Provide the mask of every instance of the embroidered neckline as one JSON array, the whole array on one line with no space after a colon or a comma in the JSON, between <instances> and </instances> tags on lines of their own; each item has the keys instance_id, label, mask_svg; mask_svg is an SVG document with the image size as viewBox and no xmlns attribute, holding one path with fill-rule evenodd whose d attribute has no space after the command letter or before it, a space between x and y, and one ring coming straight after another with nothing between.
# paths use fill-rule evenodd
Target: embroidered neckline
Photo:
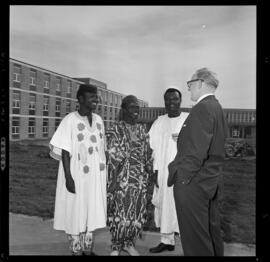
<instances>
[{"instance_id":1,"label":"embroidered neckline","mask_svg":"<svg viewBox=\"0 0 270 262\"><path fill-rule=\"evenodd\" d=\"M78 111L75 111L76 116L85 123L85 124L87 128L91 133L95 131L96 127L96 114L92 113L92 125L91 127L87 116L81 116Z\"/></svg>"}]
</instances>

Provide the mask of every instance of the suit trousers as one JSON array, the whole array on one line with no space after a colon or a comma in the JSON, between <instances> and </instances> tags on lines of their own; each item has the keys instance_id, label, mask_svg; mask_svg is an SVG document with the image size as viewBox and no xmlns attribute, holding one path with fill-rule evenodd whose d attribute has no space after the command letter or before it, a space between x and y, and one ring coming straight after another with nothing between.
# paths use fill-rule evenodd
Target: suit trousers
<instances>
[{"instance_id":1,"label":"suit trousers","mask_svg":"<svg viewBox=\"0 0 270 262\"><path fill-rule=\"evenodd\" d=\"M218 205L218 185L214 195L211 199L201 186L192 180L189 184L174 183L174 195L178 220L179 225L179 229L181 233L181 239L184 255L185 256L224 256L224 246L221 234L220 219Z\"/></svg>"}]
</instances>

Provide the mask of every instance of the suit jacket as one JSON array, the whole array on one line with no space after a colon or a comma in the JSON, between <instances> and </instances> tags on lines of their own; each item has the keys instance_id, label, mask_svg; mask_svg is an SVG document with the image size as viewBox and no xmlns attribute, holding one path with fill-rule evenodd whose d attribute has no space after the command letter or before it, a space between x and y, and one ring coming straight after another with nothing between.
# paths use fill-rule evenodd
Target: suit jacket
<instances>
[{"instance_id":1,"label":"suit jacket","mask_svg":"<svg viewBox=\"0 0 270 262\"><path fill-rule=\"evenodd\" d=\"M193 179L202 186L203 190L209 194L211 198L216 191L222 164L224 160L225 154L225 150L224 146L228 131L226 118L225 117L221 106L213 94L203 99L193 107L179 134L177 144L177 154L174 160L169 165L169 174L167 184L171 186L178 183L185 184L189 184Z\"/></svg>"}]
</instances>

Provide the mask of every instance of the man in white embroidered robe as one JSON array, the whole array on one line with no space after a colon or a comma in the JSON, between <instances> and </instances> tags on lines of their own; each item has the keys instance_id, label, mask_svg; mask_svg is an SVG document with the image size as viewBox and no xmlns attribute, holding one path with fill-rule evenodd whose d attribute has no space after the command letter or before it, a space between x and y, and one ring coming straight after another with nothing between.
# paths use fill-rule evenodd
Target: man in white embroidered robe
<instances>
[{"instance_id":1,"label":"man in white embroidered robe","mask_svg":"<svg viewBox=\"0 0 270 262\"><path fill-rule=\"evenodd\" d=\"M93 255L94 232L96 229L106 227L106 166L104 132L104 128L103 121L99 115L93 113L98 103L97 88L91 85L81 84L77 93L77 97L80 106L78 111L72 112L65 116L51 139L49 146L51 150L50 154L54 159L59 160L59 165L56 192L54 220L54 229L65 231L70 242L70 250L73 255Z\"/></svg>"},{"instance_id":2,"label":"man in white embroidered robe","mask_svg":"<svg viewBox=\"0 0 270 262\"><path fill-rule=\"evenodd\" d=\"M153 151L154 165L155 175L156 173L155 183L152 201L155 207L155 215L154 213L156 227L160 228L161 238L161 243L157 246L149 249L150 253L159 253L166 250L173 251L175 246L175 232L179 234L179 229L173 193L173 188L167 186L168 170L168 164L174 159L177 152L177 138L184 122L188 115L186 112L180 112L181 99L182 95L178 89L174 88L170 88L165 91L164 98L165 106L167 114L158 117L158 118L153 124L149 131L150 139L150 145Z\"/></svg>"}]
</instances>

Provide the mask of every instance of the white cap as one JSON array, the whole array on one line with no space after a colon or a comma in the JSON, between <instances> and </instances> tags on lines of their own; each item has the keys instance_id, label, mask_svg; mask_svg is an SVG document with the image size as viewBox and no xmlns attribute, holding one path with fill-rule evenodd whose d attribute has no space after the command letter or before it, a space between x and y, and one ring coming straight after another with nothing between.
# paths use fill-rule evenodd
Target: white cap
<instances>
[{"instance_id":1,"label":"white cap","mask_svg":"<svg viewBox=\"0 0 270 262\"><path fill-rule=\"evenodd\" d=\"M180 88L178 86L174 85L169 85L165 88L164 89L164 95L166 91L166 90L170 88L176 89L180 91L182 93Z\"/></svg>"}]
</instances>

